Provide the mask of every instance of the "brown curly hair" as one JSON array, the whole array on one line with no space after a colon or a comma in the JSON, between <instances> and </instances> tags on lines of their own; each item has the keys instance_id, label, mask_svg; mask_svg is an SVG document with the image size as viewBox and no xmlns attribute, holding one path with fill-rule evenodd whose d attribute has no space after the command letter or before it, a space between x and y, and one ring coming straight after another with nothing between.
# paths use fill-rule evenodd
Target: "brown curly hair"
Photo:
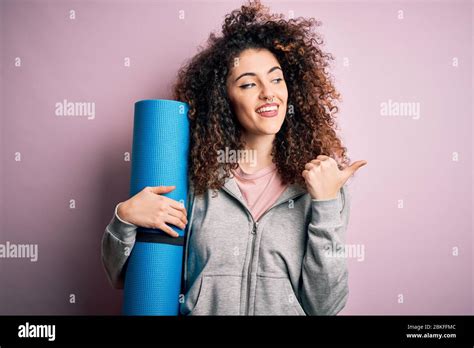
<instances>
[{"instance_id":1,"label":"brown curly hair","mask_svg":"<svg viewBox=\"0 0 474 348\"><path fill-rule=\"evenodd\" d=\"M227 148L237 150L244 149L244 144L241 138L242 128L233 112L226 90L226 80L233 61L243 50L251 48L270 50L281 65L288 90L288 108L285 120L273 143L272 157L283 182L289 184L296 183L305 188L304 179L301 174L306 163L314 159L321 154L327 155L335 159L340 170L344 168L350 163L345 148L336 133L335 113L339 110L335 103L340 100L340 95L335 89L326 69L333 58L331 54L324 53L319 47L324 43L319 34L311 29L322 24L313 18L307 19L301 17L285 20L282 15L270 14L268 9L258 1L252 1L227 15L223 24L221 37L211 33L208 39L206 49L200 46L198 54L180 68L174 88L174 98L189 104L189 114L191 133L190 138L189 171L190 180L197 195L204 193L208 189L219 190L231 173L231 169L238 168L238 163L219 163L217 151Z\"/></svg>"}]
</instances>

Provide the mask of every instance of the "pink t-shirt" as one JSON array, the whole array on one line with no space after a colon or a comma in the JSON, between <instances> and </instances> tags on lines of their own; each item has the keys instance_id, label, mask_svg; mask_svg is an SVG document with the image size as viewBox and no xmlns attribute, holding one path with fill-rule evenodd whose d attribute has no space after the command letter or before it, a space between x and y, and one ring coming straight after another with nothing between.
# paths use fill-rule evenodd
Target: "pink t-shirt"
<instances>
[{"instance_id":1,"label":"pink t-shirt","mask_svg":"<svg viewBox=\"0 0 474 348\"><path fill-rule=\"evenodd\" d=\"M281 179L278 173L275 162L270 165L254 173L250 174L243 171L240 166L237 169L233 171L235 179L240 190L254 219L258 220L263 213L274 204L286 188L288 186L281 183Z\"/></svg>"}]
</instances>

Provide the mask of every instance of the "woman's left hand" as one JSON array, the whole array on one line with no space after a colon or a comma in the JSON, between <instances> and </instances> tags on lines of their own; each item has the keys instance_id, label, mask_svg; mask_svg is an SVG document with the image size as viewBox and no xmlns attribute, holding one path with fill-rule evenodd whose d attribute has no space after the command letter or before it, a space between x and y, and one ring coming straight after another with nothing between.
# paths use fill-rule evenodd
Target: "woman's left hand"
<instances>
[{"instance_id":1,"label":"woman's left hand","mask_svg":"<svg viewBox=\"0 0 474 348\"><path fill-rule=\"evenodd\" d=\"M339 170L337 163L333 158L325 155L319 155L317 158L309 162L305 165L305 169L302 173L308 192L312 198L312 199L323 200L335 199L340 189L351 176L361 167L367 164L367 161L363 160L354 162L349 166L342 170Z\"/></svg>"}]
</instances>

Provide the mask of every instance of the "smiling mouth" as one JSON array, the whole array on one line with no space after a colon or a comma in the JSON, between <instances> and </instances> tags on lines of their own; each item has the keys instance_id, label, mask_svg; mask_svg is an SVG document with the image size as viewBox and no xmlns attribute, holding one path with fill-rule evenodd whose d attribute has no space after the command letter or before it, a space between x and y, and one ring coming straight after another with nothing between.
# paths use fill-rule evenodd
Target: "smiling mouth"
<instances>
[{"instance_id":1,"label":"smiling mouth","mask_svg":"<svg viewBox=\"0 0 474 348\"><path fill-rule=\"evenodd\" d=\"M279 105L275 104L271 104L273 105L263 106L261 107L256 110L256 113L263 117L274 117L278 115L278 113Z\"/></svg>"}]
</instances>

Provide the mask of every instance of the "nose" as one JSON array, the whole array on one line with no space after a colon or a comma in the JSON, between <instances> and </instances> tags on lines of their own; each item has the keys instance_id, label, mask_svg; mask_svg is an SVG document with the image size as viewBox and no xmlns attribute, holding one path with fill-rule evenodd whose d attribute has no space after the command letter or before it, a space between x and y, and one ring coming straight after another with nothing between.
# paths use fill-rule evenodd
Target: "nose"
<instances>
[{"instance_id":1,"label":"nose","mask_svg":"<svg viewBox=\"0 0 474 348\"><path fill-rule=\"evenodd\" d=\"M275 99L275 95L272 88L271 84L267 83L264 83L261 91L260 98L266 101L267 100L273 100Z\"/></svg>"}]
</instances>

